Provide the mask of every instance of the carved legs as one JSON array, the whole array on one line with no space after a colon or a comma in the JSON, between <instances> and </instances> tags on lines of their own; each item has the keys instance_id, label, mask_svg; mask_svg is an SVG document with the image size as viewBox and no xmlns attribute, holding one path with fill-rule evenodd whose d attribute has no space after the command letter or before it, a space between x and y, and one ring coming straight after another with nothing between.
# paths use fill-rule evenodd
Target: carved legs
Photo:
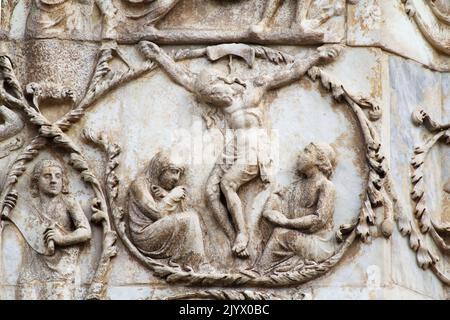
<instances>
[{"instance_id":1,"label":"carved legs","mask_svg":"<svg viewBox=\"0 0 450 320\"><path fill-rule=\"evenodd\" d=\"M268 26L270 22L273 18L284 0L269 0L266 2L266 6L262 18L257 24L250 27L250 32L256 34L258 34L264 31Z\"/></svg>"},{"instance_id":2,"label":"carved legs","mask_svg":"<svg viewBox=\"0 0 450 320\"><path fill-rule=\"evenodd\" d=\"M338 2L321 8L322 13L316 15L311 17L310 11L313 0L297 0L296 9L291 23L291 27L295 27L301 31L308 30L312 30L319 27L328 21L332 17L343 14L345 7ZM282 0L268 0L263 16L260 22L250 28L250 33L257 35L260 33L264 32L284 1Z\"/></svg>"},{"instance_id":3,"label":"carved legs","mask_svg":"<svg viewBox=\"0 0 450 320\"><path fill-rule=\"evenodd\" d=\"M247 224L244 215L241 201L237 193L238 190L241 186L257 177L259 173L258 165L242 165L236 164L224 173L219 164L215 166L207 182L206 192L208 204L212 211L217 221L223 229L230 241L234 241L232 250L235 255L241 258L247 258L249 255L247 249L249 238ZM221 201L221 190L227 202L226 208ZM234 229L229 220L228 213L230 213L233 221Z\"/></svg>"},{"instance_id":4,"label":"carved legs","mask_svg":"<svg viewBox=\"0 0 450 320\"><path fill-rule=\"evenodd\" d=\"M257 177L259 173L258 165L247 165L235 164L228 170L221 181L220 186L222 191L226 198L228 210L229 210L232 217L237 234L232 250L235 255L242 258L247 258L249 255L247 249L249 238L247 225L245 220L241 201L237 193L237 191L241 186Z\"/></svg>"},{"instance_id":5,"label":"carved legs","mask_svg":"<svg viewBox=\"0 0 450 320\"><path fill-rule=\"evenodd\" d=\"M206 193L207 201L208 205L212 212L215 218L224 231L229 240L232 241L235 239L235 232L228 218L228 213L227 209L221 201L220 182L223 175L223 172L219 165L216 165L209 177L206 184Z\"/></svg>"},{"instance_id":6,"label":"carved legs","mask_svg":"<svg viewBox=\"0 0 450 320\"><path fill-rule=\"evenodd\" d=\"M259 33L263 31L267 28L271 20L272 20L282 4L284 0L268 0L265 8L264 13L262 18L258 24L251 27L251 31L255 33ZM295 12L292 24L296 24L296 21L299 25L302 21L306 20L307 16L312 0L297 0L296 12Z\"/></svg>"},{"instance_id":7,"label":"carved legs","mask_svg":"<svg viewBox=\"0 0 450 320\"><path fill-rule=\"evenodd\" d=\"M293 21L292 26L296 26L303 30L309 30L314 29L319 27L335 16L342 15L345 9L346 8L336 1L336 3L328 6L324 6L321 10L323 12L312 17L308 15L312 2L312 0L297 0L297 6L296 15Z\"/></svg>"}]
</instances>

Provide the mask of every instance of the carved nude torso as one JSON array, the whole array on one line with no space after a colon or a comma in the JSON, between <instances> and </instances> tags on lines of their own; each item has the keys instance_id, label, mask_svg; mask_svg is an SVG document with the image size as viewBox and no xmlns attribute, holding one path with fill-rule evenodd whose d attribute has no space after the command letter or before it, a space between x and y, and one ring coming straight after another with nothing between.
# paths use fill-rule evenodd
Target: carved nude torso
<instances>
[{"instance_id":1,"label":"carved nude torso","mask_svg":"<svg viewBox=\"0 0 450 320\"><path fill-rule=\"evenodd\" d=\"M235 130L242 129L257 128L263 126L263 118L262 101L265 92L260 87L256 87L253 83L253 81L245 81L245 86L236 84L231 85L233 90L235 93L232 98L233 102L230 106L222 108L223 111L230 128Z\"/></svg>"}]
</instances>

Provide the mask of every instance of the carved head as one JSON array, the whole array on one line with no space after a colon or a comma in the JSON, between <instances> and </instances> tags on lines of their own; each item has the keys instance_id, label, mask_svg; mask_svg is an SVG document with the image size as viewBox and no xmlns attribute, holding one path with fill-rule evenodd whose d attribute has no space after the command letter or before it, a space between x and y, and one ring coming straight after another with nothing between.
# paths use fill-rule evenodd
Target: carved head
<instances>
[{"instance_id":1,"label":"carved head","mask_svg":"<svg viewBox=\"0 0 450 320\"><path fill-rule=\"evenodd\" d=\"M233 102L234 89L227 79L223 76L207 69L203 69L197 77L195 84L195 90L200 100L211 105L219 107L225 107L230 106Z\"/></svg>"},{"instance_id":2,"label":"carved head","mask_svg":"<svg viewBox=\"0 0 450 320\"><path fill-rule=\"evenodd\" d=\"M67 188L68 183L65 174L63 166L57 161L53 160L42 160L36 164L33 171L31 179L31 192L33 197L38 197L40 193L42 193L52 197L56 196L62 193L64 194L68 193Z\"/></svg>"},{"instance_id":3,"label":"carved head","mask_svg":"<svg viewBox=\"0 0 450 320\"><path fill-rule=\"evenodd\" d=\"M150 183L160 186L166 190L171 190L180 184L182 179L184 175L185 170L184 166L180 165L175 158L173 154L168 151L164 150L165 151L158 152L150 161L146 170L146 176Z\"/></svg>"},{"instance_id":4,"label":"carved head","mask_svg":"<svg viewBox=\"0 0 450 320\"><path fill-rule=\"evenodd\" d=\"M333 147L327 144L323 144L309 143L299 155L297 161L297 169L298 173L302 174L310 171L315 167L321 172L328 178L330 178L334 171L336 164L336 153Z\"/></svg>"}]
</instances>

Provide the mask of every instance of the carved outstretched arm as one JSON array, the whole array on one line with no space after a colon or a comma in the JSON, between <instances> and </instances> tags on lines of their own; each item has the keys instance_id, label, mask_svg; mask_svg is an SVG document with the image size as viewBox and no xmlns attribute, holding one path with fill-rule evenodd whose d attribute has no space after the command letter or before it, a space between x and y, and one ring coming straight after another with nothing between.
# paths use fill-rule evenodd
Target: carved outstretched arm
<instances>
[{"instance_id":1,"label":"carved outstretched arm","mask_svg":"<svg viewBox=\"0 0 450 320\"><path fill-rule=\"evenodd\" d=\"M302 59L296 58L294 62L282 70L272 75L263 75L260 79L264 84L268 90L271 90L286 86L302 78L310 68L319 64L328 63L334 60L340 53L342 49L340 45L326 45L321 47L315 52L306 58Z\"/></svg>"},{"instance_id":2,"label":"carved outstretched arm","mask_svg":"<svg viewBox=\"0 0 450 320\"><path fill-rule=\"evenodd\" d=\"M142 41L139 45L140 50L145 57L154 61L167 73L170 78L178 84L182 86L190 92L194 92L196 75L177 63L168 55L160 48L155 44L151 42L147 41Z\"/></svg>"}]
</instances>

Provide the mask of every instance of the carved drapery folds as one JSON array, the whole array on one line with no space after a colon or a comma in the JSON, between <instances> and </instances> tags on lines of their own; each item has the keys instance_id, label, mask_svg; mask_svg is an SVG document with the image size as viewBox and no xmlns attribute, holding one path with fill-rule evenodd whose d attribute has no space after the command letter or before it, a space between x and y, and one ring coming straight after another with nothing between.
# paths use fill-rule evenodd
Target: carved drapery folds
<instances>
[{"instance_id":1,"label":"carved drapery folds","mask_svg":"<svg viewBox=\"0 0 450 320\"><path fill-rule=\"evenodd\" d=\"M288 199L292 197L308 197L304 191L294 189L277 211L270 207L270 200L264 212L260 212L261 218L279 226L297 225L300 230L310 229L311 235L303 235L300 231L297 249L287 255L297 256L293 263L282 272L272 270L261 256L270 256L270 243L258 253L257 263L231 273L209 267L205 265L196 270L188 270L179 266L170 264L170 245L165 246L167 251L158 251L158 255L146 251L136 238L127 223L135 224L134 214L121 205L119 185L120 178L116 172L121 149L104 134L97 135L90 131L85 131L85 137L100 148L106 155L106 176L107 192L118 233L130 252L155 273L170 283L181 283L194 286L255 286L274 287L298 285L326 273L337 264L356 238L360 237L364 241L369 241L372 235L369 229L377 226L374 207L384 207L384 214L379 227L384 236L389 237L392 233L394 220L392 204L386 186L385 178L387 173L379 139L372 123L381 117L381 109L368 100L349 93L320 69L312 66L316 61L334 59L338 51L332 47L320 49L316 59L313 53L309 59L309 65L286 54L279 54L290 61L288 71L283 71L282 65L278 75L261 77L266 82L251 80L270 87L270 79L277 82L272 88L277 88L304 74L308 70L308 75L313 79L320 79L325 88L329 90L335 99L347 103L356 116L366 143L369 174L365 200L359 217L334 230L332 226L333 204L335 200L332 184L329 179L336 161L333 148L314 143L303 151L304 169L312 177L304 179L306 184L322 179L322 186L311 187L310 196L315 206L302 209ZM235 259L248 260L252 247L246 230L252 229L247 225L237 226L240 203L228 188L232 186L238 190L240 178L250 182L255 177L268 185L258 200L277 197L277 192L271 188L273 180L268 176L259 176L266 171L259 169L252 173L252 167L234 167L233 162L224 167L218 163L205 184L209 210L217 210L215 216L230 242L229 250L233 252ZM140 235L148 231L153 234L151 224L171 218L175 226L177 214L183 219L184 211L174 213L165 218L163 208L175 206L174 199L183 195L180 188L178 196L172 195L177 189L163 188L147 181L144 175L136 179L129 192L136 193L134 185L140 185L140 210L150 210L153 214L142 215L140 222L149 218L153 223L145 222ZM190 73L175 62L155 44L143 42L140 46L145 57L153 59L180 84L212 105L228 101L220 96L211 97L209 91ZM219 87L228 84L232 85L237 81L218 80L217 75L208 75L202 70L200 81L207 80L210 87L218 86L218 90L226 90ZM199 49L194 53L185 51L177 53L178 58L190 56L200 57L208 52L215 52L212 46L205 50ZM238 217L231 220L220 213L235 210L233 214ZM288 208L299 212L300 217L286 217L292 214L282 208ZM239 124L231 117L226 117L232 127ZM222 196L229 197L225 205L218 199ZM165 229L175 230L171 223L167 223ZM227 180L228 172L233 172L233 180ZM155 213L164 215L160 219L152 218ZM369 109L370 121L362 109ZM154 201L155 196L161 198L161 205ZM323 249L324 242L330 243L329 249ZM314 254L321 247L324 254ZM245 176L240 174L239 168L244 168ZM176 167L167 163L164 168ZM250 84L243 87L254 90ZM326 228L327 236L325 241L323 234ZM316 217L315 211L324 213ZM238 83L246 84L242 78ZM180 221L178 227L187 222ZM259 107L258 99L254 109ZM161 244L168 240L161 239Z\"/></svg>"},{"instance_id":2,"label":"carved drapery folds","mask_svg":"<svg viewBox=\"0 0 450 320\"><path fill-rule=\"evenodd\" d=\"M411 193L411 197L415 204L414 213L419 229L424 236L430 236L442 254L448 256L450 252L450 245L449 241L450 229L449 225L436 220L428 205L426 195L427 191L425 183L425 164L426 158L432 148L440 141L446 144L449 144L449 131L450 125L446 124L440 124L435 121L424 110L418 110L413 115L413 121L418 126L423 126L434 135L423 145L416 147L414 151L414 155L411 162L413 168L412 172L411 181L413 188ZM450 284L450 279L448 274L433 264L432 269L441 280L448 285ZM444 188L445 192L448 192L448 183Z\"/></svg>"}]
</instances>

